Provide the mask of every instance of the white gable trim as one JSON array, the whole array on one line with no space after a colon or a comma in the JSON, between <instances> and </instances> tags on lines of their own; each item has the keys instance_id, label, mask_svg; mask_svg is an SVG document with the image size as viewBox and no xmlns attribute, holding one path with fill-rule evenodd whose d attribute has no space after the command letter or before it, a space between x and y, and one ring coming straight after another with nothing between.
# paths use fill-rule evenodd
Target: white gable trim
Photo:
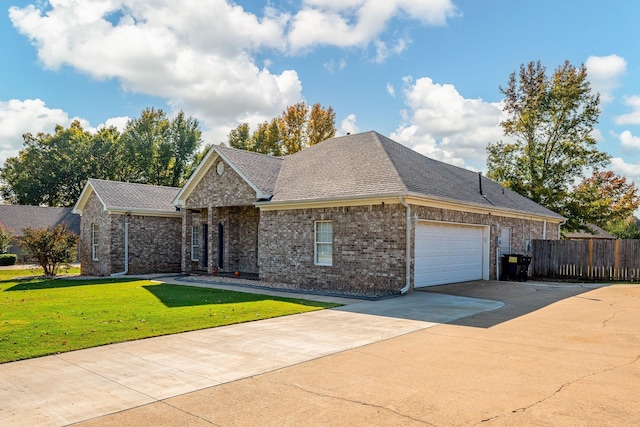
<instances>
[{"instance_id":1,"label":"white gable trim","mask_svg":"<svg viewBox=\"0 0 640 427\"><path fill-rule=\"evenodd\" d=\"M72 211L75 214L79 214L81 217L85 206L89 199L91 194L95 193L98 199L103 206L103 210L107 211L107 207L104 202L91 184L90 178L85 184L80 196L74 207Z\"/></svg>"},{"instance_id":2,"label":"white gable trim","mask_svg":"<svg viewBox=\"0 0 640 427\"><path fill-rule=\"evenodd\" d=\"M174 200L174 205L178 207L185 207L187 198L188 198L218 158L222 159L230 167L256 192L256 199L268 199L273 195L264 193L252 182L219 150L218 146L213 145L200 164L178 194Z\"/></svg>"}]
</instances>

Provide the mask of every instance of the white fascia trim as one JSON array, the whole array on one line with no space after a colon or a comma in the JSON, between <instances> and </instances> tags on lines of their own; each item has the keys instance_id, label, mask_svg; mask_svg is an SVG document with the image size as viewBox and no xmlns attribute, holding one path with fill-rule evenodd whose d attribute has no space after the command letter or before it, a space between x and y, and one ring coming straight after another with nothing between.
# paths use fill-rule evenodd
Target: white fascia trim
<instances>
[{"instance_id":1,"label":"white fascia trim","mask_svg":"<svg viewBox=\"0 0 640 427\"><path fill-rule=\"evenodd\" d=\"M95 189L91 184L89 179L85 184L85 185L78 200L74 206L72 212L81 216L85 206L88 200L92 193L95 193L98 199L103 206L103 210L107 211L107 207L106 205L100 196L95 190Z\"/></svg>"},{"instance_id":2,"label":"white fascia trim","mask_svg":"<svg viewBox=\"0 0 640 427\"><path fill-rule=\"evenodd\" d=\"M274 202L257 202L253 205L264 211L291 209L317 208L367 205L384 203L393 204L400 204L399 198L403 197L405 202L418 206L433 207L488 215L489 214L522 219L527 219L557 223L562 222L566 219L551 216L547 216L502 208L490 208L486 206L455 201L448 199L430 196L428 197L418 193L389 193L375 195L338 197Z\"/></svg>"},{"instance_id":3,"label":"white fascia trim","mask_svg":"<svg viewBox=\"0 0 640 427\"><path fill-rule=\"evenodd\" d=\"M214 146L214 148L222 160L223 160L256 192L256 199L268 199L273 195L263 193L260 189L247 178L235 165Z\"/></svg>"},{"instance_id":4,"label":"white fascia trim","mask_svg":"<svg viewBox=\"0 0 640 427\"><path fill-rule=\"evenodd\" d=\"M178 207L184 207L186 198L187 198L208 170L211 164L219 154L215 149L215 145L212 146L194 172L179 192L173 202L174 205Z\"/></svg>"},{"instance_id":5,"label":"white fascia trim","mask_svg":"<svg viewBox=\"0 0 640 427\"><path fill-rule=\"evenodd\" d=\"M196 170L182 188L174 200L173 204L178 207L186 207L186 200L193 190L208 171L215 160L219 157L233 169L256 193L256 199L268 199L273 195L264 193L243 174L227 157L222 154L217 145L213 145Z\"/></svg>"}]
</instances>

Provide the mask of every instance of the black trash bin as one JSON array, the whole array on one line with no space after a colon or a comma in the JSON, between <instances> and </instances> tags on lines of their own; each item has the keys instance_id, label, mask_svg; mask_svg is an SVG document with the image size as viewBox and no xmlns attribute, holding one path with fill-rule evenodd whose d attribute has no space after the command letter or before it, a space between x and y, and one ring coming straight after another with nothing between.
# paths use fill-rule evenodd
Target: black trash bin
<instances>
[{"instance_id":1,"label":"black trash bin","mask_svg":"<svg viewBox=\"0 0 640 427\"><path fill-rule=\"evenodd\" d=\"M509 280L526 281L528 278L528 268L531 262L531 257L519 254L505 254L502 258L502 277Z\"/></svg>"}]
</instances>

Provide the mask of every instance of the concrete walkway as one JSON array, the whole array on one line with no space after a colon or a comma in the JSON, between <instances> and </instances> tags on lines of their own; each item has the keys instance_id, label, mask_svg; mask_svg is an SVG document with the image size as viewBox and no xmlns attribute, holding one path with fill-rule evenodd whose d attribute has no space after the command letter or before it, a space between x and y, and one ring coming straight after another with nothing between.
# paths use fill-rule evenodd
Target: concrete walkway
<instances>
[{"instance_id":1,"label":"concrete walkway","mask_svg":"<svg viewBox=\"0 0 640 427\"><path fill-rule=\"evenodd\" d=\"M337 301L347 305L340 308L186 333L106 346L0 365L0 426L59 426L88 420L276 370L392 338L502 307L503 303L491 300L422 292L416 292L405 296L377 301L365 301L302 295L296 297Z\"/></svg>"},{"instance_id":2,"label":"concrete walkway","mask_svg":"<svg viewBox=\"0 0 640 427\"><path fill-rule=\"evenodd\" d=\"M640 420L640 285L593 286L539 283L475 282L432 288L428 291L504 300L504 307L430 327L418 323L416 331L269 372L167 399L80 423L77 427L166 426L296 426L512 426L639 426ZM383 322L383 317L368 314L361 317L365 322L345 325L352 333L371 322ZM324 326L343 327L329 319ZM422 299L422 291L408 298ZM347 322L356 321L360 316L354 315ZM412 323L399 322L409 329Z\"/></svg>"}]
</instances>

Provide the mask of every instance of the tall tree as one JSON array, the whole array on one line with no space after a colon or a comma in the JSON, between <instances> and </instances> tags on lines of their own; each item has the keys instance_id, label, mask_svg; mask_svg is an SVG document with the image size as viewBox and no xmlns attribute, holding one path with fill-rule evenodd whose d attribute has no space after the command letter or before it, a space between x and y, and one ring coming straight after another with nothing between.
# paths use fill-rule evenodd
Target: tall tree
<instances>
[{"instance_id":1,"label":"tall tree","mask_svg":"<svg viewBox=\"0 0 640 427\"><path fill-rule=\"evenodd\" d=\"M230 147L245 150L251 150L252 144L249 124L245 122L240 124L239 126L231 131L228 137L228 140Z\"/></svg>"},{"instance_id":2,"label":"tall tree","mask_svg":"<svg viewBox=\"0 0 640 427\"><path fill-rule=\"evenodd\" d=\"M92 139L92 135L84 130L78 121L75 121L66 129L61 126L56 126L54 135L41 133L35 136L29 133L23 135L24 147L17 156L7 159L4 165L0 170L0 176L3 181L0 191L4 199L12 203L35 205L62 206L69 206L76 202L84 183L83 176L85 169L86 155Z\"/></svg>"},{"instance_id":3,"label":"tall tree","mask_svg":"<svg viewBox=\"0 0 640 427\"><path fill-rule=\"evenodd\" d=\"M184 112L180 111L175 118L171 120L169 131L169 140L172 151L173 159L173 164L171 172L171 180L169 186L178 187L183 185L186 179L185 175L189 167L195 160L197 151L201 144L202 140L198 121L190 117L185 119Z\"/></svg>"},{"instance_id":4,"label":"tall tree","mask_svg":"<svg viewBox=\"0 0 640 427\"><path fill-rule=\"evenodd\" d=\"M597 169L607 164L610 156L598 150L592 133L599 116L599 95L591 93L591 88L587 78L587 71L584 64L577 68L568 62L557 68L552 75L547 75L546 70L539 61L521 65L518 75L512 72L506 87L499 90L505 95L504 108L508 118L500 123L506 136L513 141L488 144L488 176L509 188L557 212L567 215L565 203L573 183L580 178L586 168Z\"/></svg>"},{"instance_id":5,"label":"tall tree","mask_svg":"<svg viewBox=\"0 0 640 427\"><path fill-rule=\"evenodd\" d=\"M167 185L171 160L171 149L169 141L169 133L170 123L163 109L145 108L139 118L129 120L121 138L122 144L123 156L130 160L124 169L126 181L162 185Z\"/></svg>"},{"instance_id":6,"label":"tall tree","mask_svg":"<svg viewBox=\"0 0 640 427\"><path fill-rule=\"evenodd\" d=\"M312 106L310 113L307 127L308 141L309 145L311 146L330 138L334 137L336 132L335 123L335 113L331 107L329 107L325 110L318 102Z\"/></svg>"},{"instance_id":7,"label":"tall tree","mask_svg":"<svg viewBox=\"0 0 640 427\"><path fill-rule=\"evenodd\" d=\"M87 179L94 178L174 186L180 186L188 176L201 142L201 132L197 121L181 112L173 119L168 119L163 111L151 108L143 111L140 117L130 121L122 134L114 127L101 128L94 134L83 129L79 122L75 121L67 128L56 126L54 134L40 133L36 135L28 133L23 135L24 146L17 156L8 158L0 169L0 193L5 201L16 204L60 206L73 206L77 200Z\"/></svg>"},{"instance_id":8,"label":"tall tree","mask_svg":"<svg viewBox=\"0 0 640 427\"><path fill-rule=\"evenodd\" d=\"M640 205L640 198L638 194L638 189L633 182L628 182L626 178L618 175L611 171L596 171L589 177L582 180L570 193L566 204L570 222L574 220L575 224L569 224L569 228L577 228L584 224L591 223L603 228L610 223L624 221L631 217Z\"/></svg>"},{"instance_id":9,"label":"tall tree","mask_svg":"<svg viewBox=\"0 0 640 427\"><path fill-rule=\"evenodd\" d=\"M336 131L335 124L335 113L331 107L325 109L318 102L310 108L302 102L287 107L281 114L270 121L259 124L255 131L251 134L248 123L243 123L229 133L227 142L232 147L277 156L292 154L310 146L335 136Z\"/></svg>"}]
</instances>

